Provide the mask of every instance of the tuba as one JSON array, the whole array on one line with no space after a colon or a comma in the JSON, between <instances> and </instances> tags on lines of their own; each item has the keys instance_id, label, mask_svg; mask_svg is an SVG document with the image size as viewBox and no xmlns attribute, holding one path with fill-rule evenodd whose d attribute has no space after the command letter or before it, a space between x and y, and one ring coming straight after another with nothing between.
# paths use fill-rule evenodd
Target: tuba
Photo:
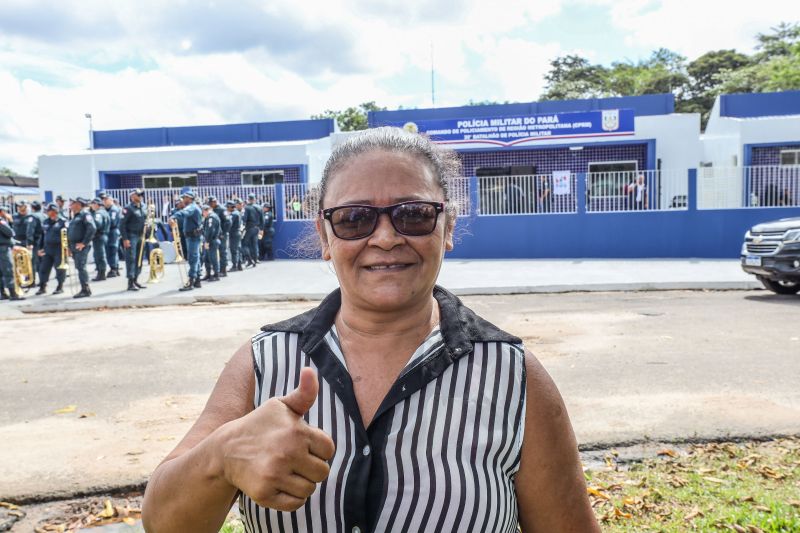
<instances>
[{"instance_id":1,"label":"tuba","mask_svg":"<svg viewBox=\"0 0 800 533\"><path fill-rule=\"evenodd\" d=\"M26 247L15 247L12 252L13 260L13 266L14 282L18 294L21 289L27 289L34 284L34 273L32 263L32 254Z\"/></svg>"},{"instance_id":2,"label":"tuba","mask_svg":"<svg viewBox=\"0 0 800 533\"><path fill-rule=\"evenodd\" d=\"M159 248L153 248L149 255L149 263L150 267L148 283L158 283L165 276L164 263L164 256L163 251Z\"/></svg>"}]
</instances>

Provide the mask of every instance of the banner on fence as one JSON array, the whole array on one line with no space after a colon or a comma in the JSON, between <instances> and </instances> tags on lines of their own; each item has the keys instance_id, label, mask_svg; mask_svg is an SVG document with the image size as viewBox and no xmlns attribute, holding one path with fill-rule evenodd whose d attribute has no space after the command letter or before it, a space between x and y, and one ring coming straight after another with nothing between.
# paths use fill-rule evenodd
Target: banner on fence
<instances>
[{"instance_id":1,"label":"banner on fence","mask_svg":"<svg viewBox=\"0 0 800 533\"><path fill-rule=\"evenodd\" d=\"M553 183L553 195L566 195L570 194L570 183L571 173L568 169L567 171L553 171L552 175Z\"/></svg>"},{"instance_id":2,"label":"banner on fence","mask_svg":"<svg viewBox=\"0 0 800 533\"><path fill-rule=\"evenodd\" d=\"M442 143L487 143L508 146L529 141L550 139L630 135L634 134L634 112L631 108L580 112L521 115L514 116L424 120L409 122L389 122L384 125L401 127L409 131L424 133L431 137L434 141Z\"/></svg>"}]
</instances>

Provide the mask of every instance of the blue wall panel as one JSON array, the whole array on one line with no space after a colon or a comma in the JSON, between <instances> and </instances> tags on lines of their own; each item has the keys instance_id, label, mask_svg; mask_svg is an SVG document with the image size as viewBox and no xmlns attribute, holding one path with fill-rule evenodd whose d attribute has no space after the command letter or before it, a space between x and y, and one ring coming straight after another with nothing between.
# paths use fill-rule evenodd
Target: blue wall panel
<instances>
[{"instance_id":1,"label":"blue wall panel","mask_svg":"<svg viewBox=\"0 0 800 533\"><path fill-rule=\"evenodd\" d=\"M796 115L800 114L800 91L786 91L770 93L745 93L720 95L720 115L724 117L751 118L755 117Z\"/></svg>"}]
</instances>

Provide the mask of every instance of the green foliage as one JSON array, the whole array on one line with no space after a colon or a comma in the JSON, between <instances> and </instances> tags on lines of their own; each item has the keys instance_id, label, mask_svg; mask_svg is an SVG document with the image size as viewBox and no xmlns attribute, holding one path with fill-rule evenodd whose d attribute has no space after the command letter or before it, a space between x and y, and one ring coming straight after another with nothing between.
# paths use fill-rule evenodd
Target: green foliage
<instances>
[{"instance_id":1,"label":"green foliage","mask_svg":"<svg viewBox=\"0 0 800 533\"><path fill-rule=\"evenodd\" d=\"M21 175L7 167L3 167L1 168L0 169L0 175L4 176L17 177Z\"/></svg>"},{"instance_id":2,"label":"green foliage","mask_svg":"<svg viewBox=\"0 0 800 533\"><path fill-rule=\"evenodd\" d=\"M322 114L312 115L311 119L331 118L335 119L341 131L354 131L367 129L368 125L367 114L371 111L381 111L387 108L379 106L373 101L362 103L362 104L356 107L349 107L342 111L330 110L325 110Z\"/></svg>"}]
</instances>

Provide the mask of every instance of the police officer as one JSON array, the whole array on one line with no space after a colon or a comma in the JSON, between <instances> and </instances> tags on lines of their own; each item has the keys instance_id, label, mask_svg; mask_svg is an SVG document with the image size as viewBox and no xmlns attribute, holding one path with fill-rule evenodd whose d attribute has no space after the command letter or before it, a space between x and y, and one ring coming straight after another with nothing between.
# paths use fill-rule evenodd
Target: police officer
<instances>
[{"instance_id":1,"label":"police officer","mask_svg":"<svg viewBox=\"0 0 800 533\"><path fill-rule=\"evenodd\" d=\"M88 255L92 247L93 239L96 233L96 227L94 217L88 208L89 200L78 196L69 204L73 217L67 227L68 231L69 249L74 261L81 287L81 291L72 297L79 298L91 296L87 266Z\"/></svg>"},{"instance_id":2,"label":"police officer","mask_svg":"<svg viewBox=\"0 0 800 533\"><path fill-rule=\"evenodd\" d=\"M121 212L120 207L115 204L113 198L105 192L101 192L99 196L102 201L109 218L109 229L107 234L106 257L109 266L109 270L107 274L108 278L116 277L120 276L119 267L119 254L120 234Z\"/></svg>"},{"instance_id":3,"label":"police officer","mask_svg":"<svg viewBox=\"0 0 800 533\"><path fill-rule=\"evenodd\" d=\"M32 255L32 264L35 274L38 275L39 268L41 259L39 253L41 249L40 244L43 231L43 225L46 218L42 211L42 207L40 201L34 201L30 203L32 212L31 215L33 218L32 225L32 241L29 241L28 246Z\"/></svg>"},{"instance_id":4,"label":"police officer","mask_svg":"<svg viewBox=\"0 0 800 533\"><path fill-rule=\"evenodd\" d=\"M228 247L228 239L231 223L227 216L227 211L218 202L215 196L209 196L209 205L220 221L220 226L221 230L219 240L220 241L219 254L220 270L219 275L223 277L227 277Z\"/></svg>"},{"instance_id":5,"label":"police officer","mask_svg":"<svg viewBox=\"0 0 800 533\"><path fill-rule=\"evenodd\" d=\"M146 207L143 201L144 191L139 188L130 193L130 202L122 211L122 217L120 223L120 232L125 253L126 273L128 281L127 290L134 291L147 288L143 285L139 284L138 279L141 267L140 262L143 251L141 243L144 233L146 218Z\"/></svg>"},{"instance_id":6,"label":"police officer","mask_svg":"<svg viewBox=\"0 0 800 533\"><path fill-rule=\"evenodd\" d=\"M47 217L43 223L43 232L38 245L38 254L41 261L39 269L39 289L35 295L45 294L52 267L56 267L57 288L52 294L62 294L67 269L57 268L62 262L61 230L66 228L67 222L65 218L61 216L57 204L51 202L47 207ZM65 263L67 258L63 258Z\"/></svg>"},{"instance_id":7,"label":"police officer","mask_svg":"<svg viewBox=\"0 0 800 533\"><path fill-rule=\"evenodd\" d=\"M206 276L201 280L206 281L219 281L220 261L220 242L221 226L220 221L213 209L208 205L203 205L203 215L204 261Z\"/></svg>"},{"instance_id":8,"label":"police officer","mask_svg":"<svg viewBox=\"0 0 800 533\"><path fill-rule=\"evenodd\" d=\"M247 266L255 267L258 260L258 236L263 222L260 210L255 202L255 194L251 193L248 196L248 202L244 209L243 221L245 228L245 234L243 240L243 247L246 252L247 258Z\"/></svg>"},{"instance_id":9,"label":"police officer","mask_svg":"<svg viewBox=\"0 0 800 533\"><path fill-rule=\"evenodd\" d=\"M65 200L62 195L57 195L54 202L58 205L59 214L67 220L71 219L71 212L69 208L65 204Z\"/></svg>"},{"instance_id":10,"label":"police officer","mask_svg":"<svg viewBox=\"0 0 800 533\"><path fill-rule=\"evenodd\" d=\"M185 207L171 217L178 220L185 238L187 259L189 265L188 274L189 279L185 285L178 290L186 291L201 287L199 272L200 270L200 252L201 240L203 232L203 223L201 209L195 204L195 194L188 190L183 192L181 197Z\"/></svg>"},{"instance_id":11,"label":"police officer","mask_svg":"<svg viewBox=\"0 0 800 533\"><path fill-rule=\"evenodd\" d=\"M107 212L102 206L102 200L98 197L92 200L90 207L93 215L96 228L96 232L92 243L96 270L96 276L91 280L96 282L105 280L107 276L106 272L107 264L106 252L108 239L108 234L110 227L110 218Z\"/></svg>"},{"instance_id":12,"label":"police officer","mask_svg":"<svg viewBox=\"0 0 800 533\"><path fill-rule=\"evenodd\" d=\"M242 271L240 246L241 244L241 215L236 207L236 203L232 200L226 201L226 206L230 223L228 234L229 249L232 262L231 271Z\"/></svg>"},{"instance_id":13,"label":"police officer","mask_svg":"<svg viewBox=\"0 0 800 533\"><path fill-rule=\"evenodd\" d=\"M271 261L274 260L273 247L273 237L275 232L274 225L274 215L271 209L271 203L267 200L262 207L263 220L262 235L260 242L262 251L261 254L261 258Z\"/></svg>"},{"instance_id":14,"label":"police officer","mask_svg":"<svg viewBox=\"0 0 800 533\"><path fill-rule=\"evenodd\" d=\"M15 232L13 226L13 217L10 213L9 207L5 205L0 205L0 299L4 300L9 299L14 301L23 300L24 298L17 294L14 279L14 275L12 259L12 251L15 241ZM7 296L4 289L8 289L8 296Z\"/></svg>"},{"instance_id":15,"label":"police officer","mask_svg":"<svg viewBox=\"0 0 800 533\"><path fill-rule=\"evenodd\" d=\"M16 203L17 212L13 216L13 227L15 234L15 238L20 246L27 248L30 251L32 251L32 242L34 237L35 225L35 220L28 210L28 203L24 200Z\"/></svg>"}]
</instances>

